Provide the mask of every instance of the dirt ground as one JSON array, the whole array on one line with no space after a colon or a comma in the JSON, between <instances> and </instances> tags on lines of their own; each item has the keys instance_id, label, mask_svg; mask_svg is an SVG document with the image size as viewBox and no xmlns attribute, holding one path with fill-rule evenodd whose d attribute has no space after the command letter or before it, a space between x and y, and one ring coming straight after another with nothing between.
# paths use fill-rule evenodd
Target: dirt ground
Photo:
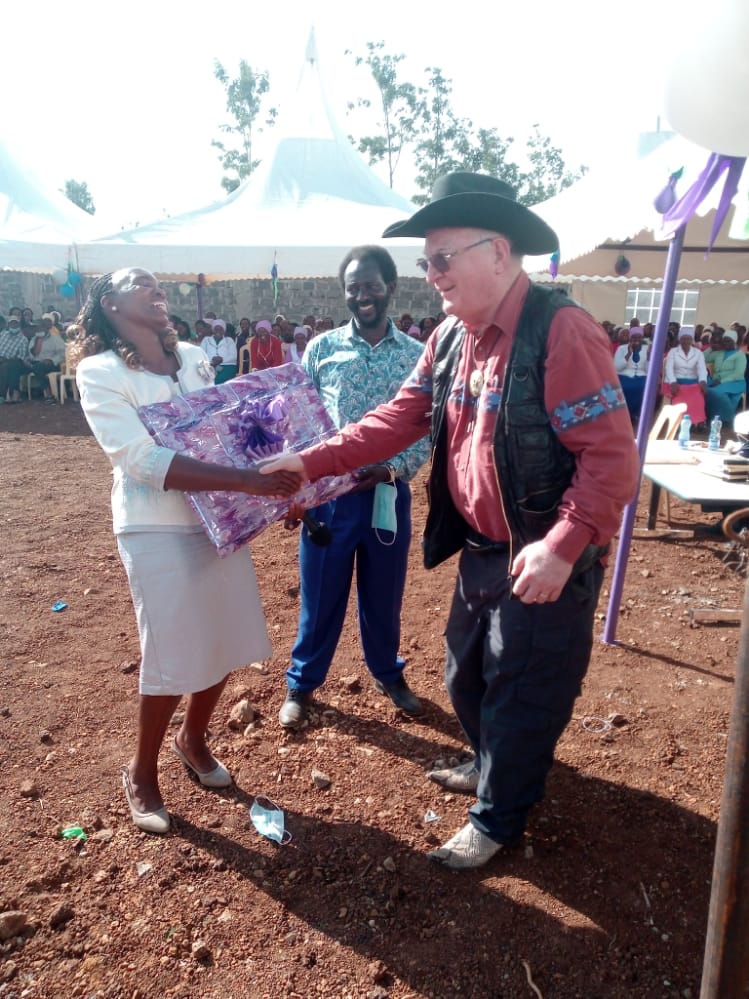
<instances>
[{"instance_id":1,"label":"dirt ground","mask_svg":"<svg viewBox=\"0 0 749 999\"><path fill-rule=\"evenodd\" d=\"M409 720L376 694L363 662L352 615L309 727L285 734L276 722L299 605L295 537L276 525L251 544L275 651L272 660L234 673L215 717L212 746L236 777L236 788L212 793L195 784L168 750L162 753L162 789L175 823L172 834L157 839L134 829L120 788L119 769L132 750L137 687L138 641L126 583L110 528L108 463L89 434L78 405L47 407L35 401L0 407L2 655L0 696L0 997L240 998L245 997L469 997L473 999L697 999L739 630L733 623L688 627L691 606L741 607L744 581L724 564L725 545L710 541L636 541L632 548L616 647L595 643L592 665L540 806L520 847L475 872L453 873L427 861L426 852L462 826L470 799L445 794L424 775L438 761L460 760L466 749L442 685L443 632L455 563L426 574L415 543L403 615L402 650L410 683L428 706L423 720ZM258 835L248 818L249 805L262 793L282 807L293 840L282 848ZM258 715L247 731L229 726L229 710L246 697ZM414 487L416 534L424 524L423 479ZM68 826L84 827L86 843L61 838ZM694 520L700 513L675 503L675 519ZM331 778L325 790L313 783L313 769Z\"/></svg>"}]
</instances>

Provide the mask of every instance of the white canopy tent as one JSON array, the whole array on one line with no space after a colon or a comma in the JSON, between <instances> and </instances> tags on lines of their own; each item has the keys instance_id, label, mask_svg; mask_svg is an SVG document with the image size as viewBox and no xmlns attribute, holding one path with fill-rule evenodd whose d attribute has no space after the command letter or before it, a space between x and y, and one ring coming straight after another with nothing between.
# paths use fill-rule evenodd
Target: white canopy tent
<instances>
[{"instance_id":1,"label":"white canopy tent","mask_svg":"<svg viewBox=\"0 0 749 999\"><path fill-rule=\"evenodd\" d=\"M26 164L21 163L6 142L0 141L0 270L47 273L66 268L72 252L75 266L74 247L77 242L92 238L96 234L94 218L67 199L63 194L46 186Z\"/></svg>"},{"instance_id":2,"label":"white canopy tent","mask_svg":"<svg viewBox=\"0 0 749 999\"><path fill-rule=\"evenodd\" d=\"M682 194L696 178L706 164L708 153L703 149L675 135L642 159L612 158L604 170L592 172L553 198L534 206L533 210L553 227L560 239L559 275L569 281L616 280L620 282L662 280L669 233L662 231L662 219L653 206L654 199L666 184L671 173L683 167L684 173L677 186L677 194ZM718 184L705 202L703 215L690 221L679 273L679 281L722 282L743 282L749 280L749 241L733 239L728 235L733 208L715 243L715 250L706 257L705 252L722 184ZM525 268L538 278L548 271L549 257L527 257ZM626 277L617 277L613 267L620 252L629 260L630 269Z\"/></svg>"},{"instance_id":3,"label":"white canopy tent","mask_svg":"<svg viewBox=\"0 0 749 999\"><path fill-rule=\"evenodd\" d=\"M195 280L199 272L214 280L267 277L275 260L280 277L329 276L336 274L342 257L353 245L376 242L387 225L411 214L416 207L381 181L356 151L334 119L323 92L314 36L311 32L294 106L283 110L273 130L274 144L256 171L228 198L203 208L91 242L79 252L80 269L86 273L99 273L135 263L172 280ZM388 245L401 275L420 274L415 265L422 241Z\"/></svg>"}]
</instances>

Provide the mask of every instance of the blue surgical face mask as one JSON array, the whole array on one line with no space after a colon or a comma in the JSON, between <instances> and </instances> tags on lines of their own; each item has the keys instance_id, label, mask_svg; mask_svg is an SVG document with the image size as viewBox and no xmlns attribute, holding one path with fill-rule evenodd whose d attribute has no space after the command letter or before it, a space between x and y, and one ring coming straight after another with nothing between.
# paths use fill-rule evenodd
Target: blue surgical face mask
<instances>
[{"instance_id":1,"label":"blue surgical face mask","mask_svg":"<svg viewBox=\"0 0 749 999\"><path fill-rule=\"evenodd\" d=\"M257 831L263 836L281 844L288 843L292 837L290 833L284 829L284 813L273 801L265 796L257 796L250 809L250 818ZM273 807L266 807L260 804L260 800Z\"/></svg>"},{"instance_id":2,"label":"blue surgical face mask","mask_svg":"<svg viewBox=\"0 0 749 999\"><path fill-rule=\"evenodd\" d=\"M389 483L378 483L375 488L374 494L371 526L376 530L388 531L395 535L397 531L397 521L396 506L397 490L395 486Z\"/></svg>"}]
</instances>

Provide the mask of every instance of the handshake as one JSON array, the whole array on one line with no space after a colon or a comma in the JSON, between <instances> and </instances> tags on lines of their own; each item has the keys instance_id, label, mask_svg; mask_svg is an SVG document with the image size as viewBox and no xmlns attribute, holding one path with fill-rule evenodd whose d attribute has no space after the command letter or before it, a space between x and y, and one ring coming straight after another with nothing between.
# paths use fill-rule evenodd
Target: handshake
<instances>
[{"instance_id":1,"label":"handshake","mask_svg":"<svg viewBox=\"0 0 749 999\"><path fill-rule=\"evenodd\" d=\"M270 457L257 463L256 467L261 474L268 475L277 472L281 472L285 471L294 473L300 476L302 484L309 480L309 476L306 474L303 461L299 454L287 452L282 454Z\"/></svg>"}]
</instances>

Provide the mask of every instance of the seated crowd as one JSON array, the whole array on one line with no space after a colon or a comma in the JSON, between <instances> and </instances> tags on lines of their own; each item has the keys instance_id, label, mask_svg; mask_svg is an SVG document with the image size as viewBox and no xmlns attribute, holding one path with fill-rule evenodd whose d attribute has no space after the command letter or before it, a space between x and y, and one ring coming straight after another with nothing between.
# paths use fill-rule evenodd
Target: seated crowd
<instances>
[{"instance_id":1,"label":"seated crowd","mask_svg":"<svg viewBox=\"0 0 749 999\"><path fill-rule=\"evenodd\" d=\"M693 425L702 428L717 415L729 429L735 413L747 396L747 352L749 345L746 326L734 321L729 328L714 323L692 327L669 322L666 347L658 363L661 370L661 393L667 401L685 402ZM335 323L331 316L317 318L310 313L297 323L278 313L273 319L226 321L210 311L192 325L176 314L169 317L180 339L200 345L215 370L217 384L238 375L301 360L308 342L319 333L347 324L348 319ZM25 375L33 378L31 385L48 404L54 402L54 379L46 377L62 370L66 357L66 341L74 339L78 328L62 320L59 312L49 309L37 322L30 308L13 307L7 318L0 315L0 402L21 402L21 382ZM650 366L654 325L634 318L626 325L616 325L605 319L601 324L610 339L614 360L633 424L638 422L646 378ZM423 343L446 316L443 312L416 320L406 311L394 321L398 329Z\"/></svg>"},{"instance_id":2,"label":"seated crowd","mask_svg":"<svg viewBox=\"0 0 749 999\"><path fill-rule=\"evenodd\" d=\"M316 318L310 313L297 323L278 313L272 321L268 319L252 320L244 316L235 324L218 317L212 312L207 312L204 318L196 320L193 327L178 315L170 315L172 325L181 339L200 345L216 371L216 382L221 383L239 374L265 369L289 362L300 362L307 344L318 334L337 328L332 317ZM444 313L422 318L418 324L408 312L394 321L398 329L421 342L425 342L432 330L445 318ZM343 326L349 322L346 318L336 325Z\"/></svg>"},{"instance_id":3,"label":"seated crowd","mask_svg":"<svg viewBox=\"0 0 749 999\"><path fill-rule=\"evenodd\" d=\"M662 357L657 358L660 374L660 391L666 401L686 403L688 416L697 428L704 429L717 416L727 428L731 428L736 411L747 403L747 352L749 345L746 326L736 321L726 328L714 322L706 326L681 326L677 321L668 324L665 348ZM652 351L653 323L642 324L634 317L627 326L616 326L605 320L602 324L609 337L615 365L633 423L637 423L641 409L646 377L653 362Z\"/></svg>"},{"instance_id":4,"label":"seated crowd","mask_svg":"<svg viewBox=\"0 0 749 999\"><path fill-rule=\"evenodd\" d=\"M59 312L52 310L45 312L39 321L35 321L33 312L30 308L12 307L7 319L0 315L0 404L7 402L16 403L21 401L20 387L23 376L34 377L40 382L44 401L52 403L54 399L48 375L60 371L65 361L66 346L62 318Z\"/></svg>"},{"instance_id":5,"label":"seated crowd","mask_svg":"<svg viewBox=\"0 0 749 999\"><path fill-rule=\"evenodd\" d=\"M329 316L318 318L310 313L297 323L278 313L272 321L267 319L253 320L243 316L237 323L224 320L210 311L192 324L175 314L169 318L180 339L199 344L215 369L217 383L222 383L236 375L301 360L307 343L318 334L347 324L348 318L337 323ZM60 313L50 308L37 321L31 308L12 307L7 318L0 314L0 403L21 403L23 380L27 375L31 380L29 387L32 393L42 396L45 403L55 403L54 376L66 367L66 343L75 339L79 329L72 323L63 321ZM395 323L399 330L424 343L431 332L445 317L443 312L415 321L410 313L404 313Z\"/></svg>"}]
</instances>

